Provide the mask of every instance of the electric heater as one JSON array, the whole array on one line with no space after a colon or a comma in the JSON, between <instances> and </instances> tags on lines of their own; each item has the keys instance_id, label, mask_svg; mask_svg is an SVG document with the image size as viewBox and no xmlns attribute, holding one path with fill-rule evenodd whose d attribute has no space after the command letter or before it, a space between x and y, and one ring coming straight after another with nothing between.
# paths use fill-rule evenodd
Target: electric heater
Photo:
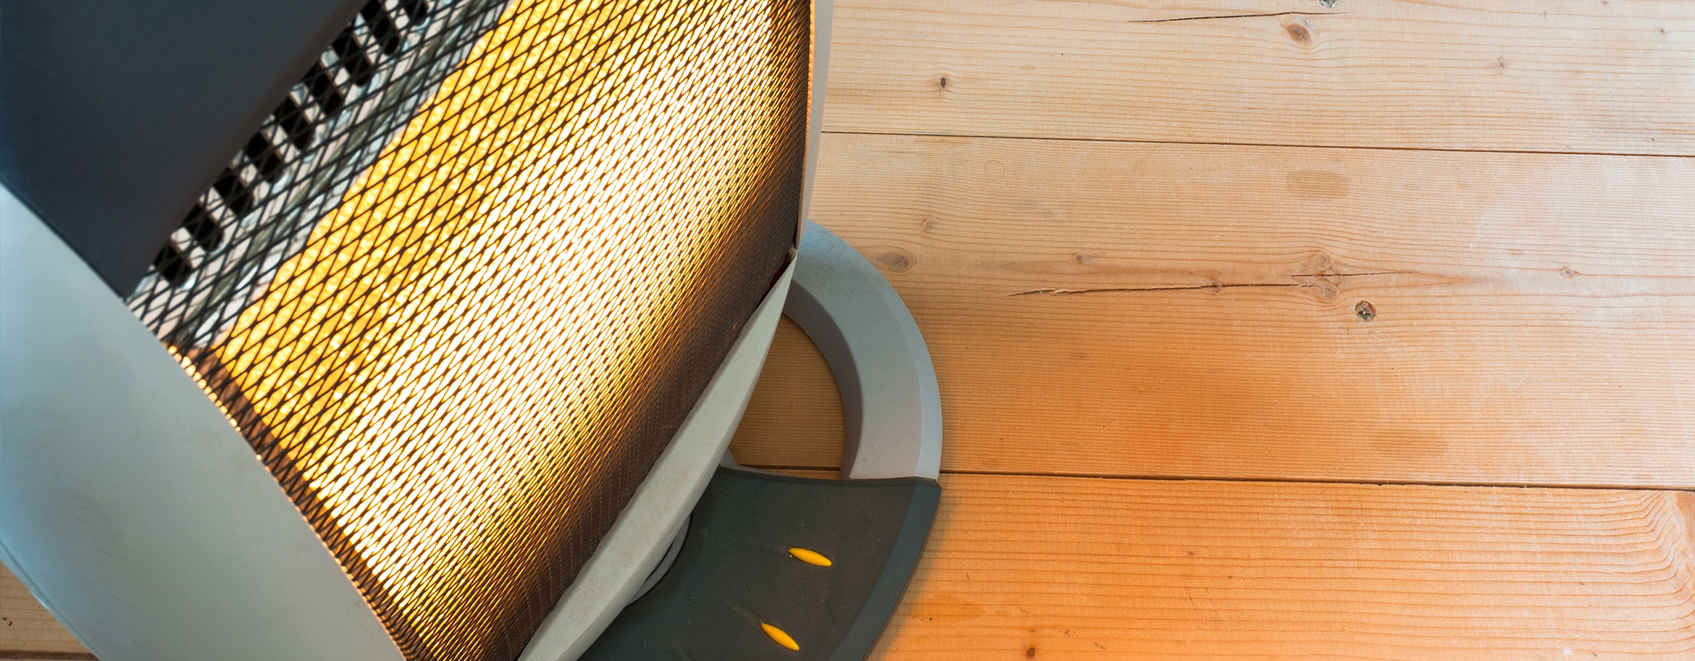
<instances>
[{"instance_id":1,"label":"electric heater","mask_svg":"<svg viewBox=\"0 0 1695 661\"><path fill-rule=\"evenodd\" d=\"M154 2L10 0L0 10L0 529L4 561L100 659L863 659L899 599L935 515L941 428L935 378L921 335L895 292L859 254L804 218L818 146L830 5L806 0L158 0ZM725 451L784 311L813 335L835 372L850 427L842 480L806 480L738 467Z\"/></svg>"}]
</instances>

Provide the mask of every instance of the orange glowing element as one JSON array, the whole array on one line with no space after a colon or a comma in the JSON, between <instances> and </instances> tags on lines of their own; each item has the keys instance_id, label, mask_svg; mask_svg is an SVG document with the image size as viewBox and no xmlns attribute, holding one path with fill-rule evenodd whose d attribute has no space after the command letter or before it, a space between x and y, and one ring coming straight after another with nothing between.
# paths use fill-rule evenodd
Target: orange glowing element
<instances>
[{"instance_id":1,"label":"orange glowing element","mask_svg":"<svg viewBox=\"0 0 1695 661\"><path fill-rule=\"evenodd\" d=\"M773 30L774 12L763 2L709 3L711 12L680 2L577 3L560 0L518 0L345 196L217 346L217 355L286 457L361 558L376 584L360 584L368 599L380 593L392 609L377 609L392 633L406 627L437 658L476 658L507 604L457 611L453 622L432 604L488 602L502 562L525 558L524 517L558 503L537 500L584 467L578 449L621 421L610 418L647 351L674 315L705 254L715 249L769 163L772 136L793 113L788 70L778 71L777 54L794 50L797 36Z\"/></svg>"}]
</instances>

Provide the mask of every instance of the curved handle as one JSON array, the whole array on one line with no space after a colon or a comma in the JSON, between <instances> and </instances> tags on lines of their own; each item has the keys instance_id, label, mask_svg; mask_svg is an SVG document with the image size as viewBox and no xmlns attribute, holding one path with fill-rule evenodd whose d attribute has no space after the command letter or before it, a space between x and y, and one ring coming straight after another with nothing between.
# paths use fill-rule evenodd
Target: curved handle
<instances>
[{"instance_id":1,"label":"curved handle","mask_svg":"<svg viewBox=\"0 0 1695 661\"><path fill-rule=\"evenodd\" d=\"M858 252L823 227L807 221L784 313L804 329L823 353L835 377L842 399L845 428L843 471L848 480L915 476L936 479L939 474L942 433L940 396L933 365L922 335L909 311L887 280Z\"/></svg>"}]
</instances>

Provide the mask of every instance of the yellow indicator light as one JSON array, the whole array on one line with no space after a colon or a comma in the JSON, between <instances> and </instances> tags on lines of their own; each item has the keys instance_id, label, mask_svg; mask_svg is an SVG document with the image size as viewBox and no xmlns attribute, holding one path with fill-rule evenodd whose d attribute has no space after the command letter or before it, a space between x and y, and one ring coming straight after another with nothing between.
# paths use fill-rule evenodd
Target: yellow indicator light
<instances>
[{"instance_id":1,"label":"yellow indicator light","mask_svg":"<svg viewBox=\"0 0 1695 661\"><path fill-rule=\"evenodd\" d=\"M775 642L785 648L795 651L799 651L799 645L792 637L778 627L768 623L761 623L762 630Z\"/></svg>"},{"instance_id":2,"label":"yellow indicator light","mask_svg":"<svg viewBox=\"0 0 1695 661\"><path fill-rule=\"evenodd\" d=\"M824 567L832 566L832 561L825 556L814 551L808 549L797 547L792 547L787 550L791 556L803 562L814 565Z\"/></svg>"}]
</instances>

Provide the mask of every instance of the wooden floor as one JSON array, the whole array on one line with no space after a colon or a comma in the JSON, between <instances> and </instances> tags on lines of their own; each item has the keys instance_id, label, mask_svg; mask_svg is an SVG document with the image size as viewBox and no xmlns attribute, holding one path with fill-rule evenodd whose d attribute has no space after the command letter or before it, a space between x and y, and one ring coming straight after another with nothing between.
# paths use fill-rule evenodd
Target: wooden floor
<instances>
[{"instance_id":1,"label":"wooden floor","mask_svg":"<svg viewBox=\"0 0 1695 661\"><path fill-rule=\"evenodd\" d=\"M1047 658L1695 659L1695 345L1695 3L1631 1L1373 1L1010 2L1002 0L837 0L825 135L813 216L875 262L909 304L935 358L945 408L944 501L922 563L874 658L975 660ZM786 322L733 449L743 463L812 473L838 467L843 422L827 367L803 334ZM0 658L88 658L8 575L0 583Z\"/></svg>"},{"instance_id":2,"label":"wooden floor","mask_svg":"<svg viewBox=\"0 0 1695 661\"><path fill-rule=\"evenodd\" d=\"M1695 383L1695 3L1643 2L1238 2L1059 2L838 0L825 138L813 215L876 263L910 305L934 356L945 412L944 502L926 554L876 658L974 660L1045 658L1695 659L1695 493ZM837 467L842 424L827 366L795 326L785 325L734 449L745 463L805 470Z\"/></svg>"}]
</instances>

